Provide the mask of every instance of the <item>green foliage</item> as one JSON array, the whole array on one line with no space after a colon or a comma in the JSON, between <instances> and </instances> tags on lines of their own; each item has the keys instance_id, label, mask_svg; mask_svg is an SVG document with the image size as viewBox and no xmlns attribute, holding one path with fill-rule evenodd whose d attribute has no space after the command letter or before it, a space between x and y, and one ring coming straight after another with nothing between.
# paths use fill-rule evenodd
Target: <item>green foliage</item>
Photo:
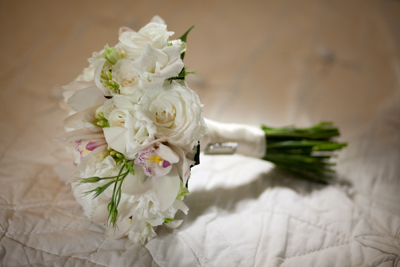
<instances>
[{"instance_id":1,"label":"green foliage","mask_svg":"<svg viewBox=\"0 0 400 267\"><path fill-rule=\"evenodd\" d=\"M122 164L118 175L114 176L99 178L101 177L92 177L81 180L81 183L94 183L99 181L104 180L110 179L111 181L107 183L92 190L84 192L84 196L93 193L94 193L93 198L97 197L107 189L110 185L114 185L111 200L108 206L109 217L108 218L109 223L115 228L118 214L118 206L120 202L122 193L122 183L130 172L133 176L135 173L132 164L134 162L129 162L122 154L114 150L110 149L108 150L112 150L108 153L113 157L117 164Z\"/></svg>"},{"instance_id":2,"label":"green foliage","mask_svg":"<svg viewBox=\"0 0 400 267\"><path fill-rule=\"evenodd\" d=\"M178 76L169 78L168 81L172 82L174 80L185 80L185 77L190 74L197 74L197 71L189 72L186 71L186 67L184 67L181 71Z\"/></svg>"},{"instance_id":3,"label":"green foliage","mask_svg":"<svg viewBox=\"0 0 400 267\"><path fill-rule=\"evenodd\" d=\"M329 122L323 122L309 128L297 128L293 126L277 128L268 127L263 125L261 128L265 132L267 145L267 149L266 154L263 159L272 162L278 167L298 174L300 177L322 183L328 183L332 178L333 171L332 166L336 165L329 160L335 156L334 152L347 146L347 143L339 143L331 139L340 135L338 128Z\"/></svg>"},{"instance_id":4,"label":"green foliage","mask_svg":"<svg viewBox=\"0 0 400 267\"><path fill-rule=\"evenodd\" d=\"M189 33L194 27L194 25L190 28L179 38L177 38L181 40L181 41L186 43L186 40ZM185 56L185 52L184 51L181 55L181 59L183 60Z\"/></svg>"}]
</instances>

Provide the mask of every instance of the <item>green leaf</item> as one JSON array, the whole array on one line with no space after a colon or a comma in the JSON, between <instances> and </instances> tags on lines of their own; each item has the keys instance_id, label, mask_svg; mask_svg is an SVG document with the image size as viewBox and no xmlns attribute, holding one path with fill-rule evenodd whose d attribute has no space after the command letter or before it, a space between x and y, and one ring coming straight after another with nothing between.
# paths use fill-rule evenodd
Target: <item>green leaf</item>
<instances>
[{"instance_id":1,"label":"green leaf","mask_svg":"<svg viewBox=\"0 0 400 267\"><path fill-rule=\"evenodd\" d=\"M194 25L186 31L180 38L177 38L184 42L186 42L187 36L191 30L196 26Z\"/></svg>"},{"instance_id":2,"label":"green leaf","mask_svg":"<svg viewBox=\"0 0 400 267\"><path fill-rule=\"evenodd\" d=\"M183 68L179 74L177 75L179 76L172 77L167 80L171 82L174 80L184 80L187 75L192 74L197 74L197 71L188 72L186 71L186 67L183 67Z\"/></svg>"},{"instance_id":3,"label":"green leaf","mask_svg":"<svg viewBox=\"0 0 400 267\"><path fill-rule=\"evenodd\" d=\"M112 181L102 186L96 188L92 190L83 192L84 195L87 195L94 192L95 193L93 197L94 198L98 197L98 196L106 190L109 186L115 182L116 181Z\"/></svg>"},{"instance_id":4,"label":"green leaf","mask_svg":"<svg viewBox=\"0 0 400 267\"><path fill-rule=\"evenodd\" d=\"M194 27L194 24L190 29L189 27L189 31L188 29L180 38L177 39L179 39L183 42L186 43L187 36L189 33ZM185 52L181 53L181 59L183 60L185 56Z\"/></svg>"}]
</instances>

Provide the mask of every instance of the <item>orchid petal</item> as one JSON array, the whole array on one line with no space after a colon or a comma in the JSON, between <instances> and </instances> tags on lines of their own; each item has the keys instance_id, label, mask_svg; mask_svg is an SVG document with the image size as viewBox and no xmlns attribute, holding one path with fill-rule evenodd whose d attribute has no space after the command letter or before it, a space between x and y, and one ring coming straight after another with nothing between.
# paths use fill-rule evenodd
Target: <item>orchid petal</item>
<instances>
[{"instance_id":1,"label":"orchid petal","mask_svg":"<svg viewBox=\"0 0 400 267\"><path fill-rule=\"evenodd\" d=\"M156 205L159 207L160 211L164 211L170 207L175 200L177 196L179 190L180 184L180 180L178 172L176 168L172 168L172 170L166 175L162 177L152 177L153 186L153 190L155 194L154 200Z\"/></svg>"},{"instance_id":2,"label":"orchid petal","mask_svg":"<svg viewBox=\"0 0 400 267\"><path fill-rule=\"evenodd\" d=\"M67 104L74 110L79 112L93 106L97 106L102 105L105 101L106 100L103 95L103 94L98 88L94 87L90 87L75 92L67 101Z\"/></svg>"},{"instance_id":3,"label":"orchid petal","mask_svg":"<svg viewBox=\"0 0 400 267\"><path fill-rule=\"evenodd\" d=\"M90 151L92 151L98 147L105 145L107 145L107 143L105 139L98 139L90 141L89 142L86 146L85 148Z\"/></svg>"},{"instance_id":4,"label":"orchid petal","mask_svg":"<svg viewBox=\"0 0 400 267\"><path fill-rule=\"evenodd\" d=\"M170 144L169 143L169 147L179 156L179 162L175 164L177 168L180 176L182 179L183 184L185 185L190 175L190 166L194 164L194 161L188 160L184 152L180 147Z\"/></svg>"},{"instance_id":5,"label":"orchid petal","mask_svg":"<svg viewBox=\"0 0 400 267\"><path fill-rule=\"evenodd\" d=\"M173 152L170 148L160 143L159 143L157 149L151 147L145 150L140 151L138 156L135 161L135 164L140 164L144 171L147 176L162 177L168 174L172 168L172 164L178 162L179 158L177 154Z\"/></svg>"},{"instance_id":6,"label":"orchid petal","mask_svg":"<svg viewBox=\"0 0 400 267\"><path fill-rule=\"evenodd\" d=\"M93 83L84 81L74 81L66 85L62 86L63 89L67 91L76 91L91 87L95 86L94 85Z\"/></svg>"},{"instance_id":7,"label":"orchid petal","mask_svg":"<svg viewBox=\"0 0 400 267\"><path fill-rule=\"evenodd\" d=\"M58 135L53 138L54 140L68 145L77 140L88 140L104 138L104 134L101 132L97 132L91 131L84 129L79 129L81 130L77 130L68 132Z\"/></svg>"},{"instance_id":8,"label":"orchid petal","mask_svg":"<svg viewBox=\"0 0 400 267\"><path fill-rule=\"evenodd\" d=\"M170 163L173 164L178 162L179 160L179 156L170 148L169 147L162 144L161 143L157 149L157 153L162 159L166 160Z\"/></svg>"},{"instance_id":9,"label":"orchid petal","mask_svg":"<svg viewBox=\"0 0 400 267\"><path fill-rule=\"evenodd\" d=\"M64 101L66 102L75 92L86 88L92 87L96 86L93 83L84 81L74 81L69 84L61 87L66 91L64 92L63 93Z\"/></svg>"},{"instance_id":10,"label":"orchid petal","mask_svg":"<svg viewBox=\"0 0 400 267\"><path fill-rule=\"evenodd\" d=\"M103 128L104 135L109 146L113 149L121 153L125 153L126 149L126 145L128 142L128 131L126 128L118 127L110 127L108 128Z\"/></svg>"},{"instance_id":11,"label":"orchid petal","mask_svg":"<svg viewBox=\"0 0 400 267\"><path fill-rule=\"evenodd\" d=\"M63 120L62 125L67 128L82 129L86 129L96 131L101 131L101 128L92 124L92 123L96 121L95 115L97 108L97 106L92 106L94 107L91 107L76 113L70 116Z\"/></svg>"},{"instance_id":12,"label":"orchid petal","mask_svg":"<svg viewBox=\"0 0 400 267\"><path fill-rule=\"evenodd\" d=\"M131 195L141 195L145 193L150 190L152 186L152 182L150 178L145 176L144 172L140 165L134 165L133 168L135 172L135 175L132 175L130 172L124 180L121 190L122 192L123 193Z\"/></svg>"}]
</instances>

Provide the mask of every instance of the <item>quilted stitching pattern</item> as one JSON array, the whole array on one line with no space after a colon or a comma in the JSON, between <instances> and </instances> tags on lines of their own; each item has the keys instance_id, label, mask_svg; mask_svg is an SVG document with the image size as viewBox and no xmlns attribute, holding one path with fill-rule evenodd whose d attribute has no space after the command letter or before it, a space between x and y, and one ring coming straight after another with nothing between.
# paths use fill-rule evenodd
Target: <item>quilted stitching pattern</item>
<instances>
[{"instance_id":1,"label":"quilted stitching pattern","mask_svg":"<svg viewBox=\"0 0 400 267\"><path fill-rule=\"evenodd\" d=\"M400 83L399 43L398 39L399 3L395 1L259 1L195 1L188 4L177 1L134 1L122 3L85 1L46 2L38 0L25 2L2 0L0 4L1 35L2 61L0 100L0 266L24 266L303 266L399 266L400 214L399 176L400 168L399 99L395 93ZM60 129L59 123L65 115L58 107L61 93L58 89L76 76L93 50L108 42L119 26L127 25L137 29L155 13L159 13L179 35L185 22L197 24L186 60L189 66L199 69L201 75L189 78L188 82L199 94L205 106L205 116L215 120L256 124L261 122L277 125L296 123L305 124L327 119L335 121L342 129L343 138L351 144L339 157L339 184L324 187L293 179L264 162L239 156L227 157L201 157L202 164L194 169L188 186L192 194L184 200L191 210L180 230L158 228L159 237L145 245L131 245L127 239L109 240L104 238L102 225L94 224L85 218L70 189L58 176L69 177L63 165L53 170L60 163L52 154L60 155L63 148L50 140Z\"/></svg>"}]
</instances>

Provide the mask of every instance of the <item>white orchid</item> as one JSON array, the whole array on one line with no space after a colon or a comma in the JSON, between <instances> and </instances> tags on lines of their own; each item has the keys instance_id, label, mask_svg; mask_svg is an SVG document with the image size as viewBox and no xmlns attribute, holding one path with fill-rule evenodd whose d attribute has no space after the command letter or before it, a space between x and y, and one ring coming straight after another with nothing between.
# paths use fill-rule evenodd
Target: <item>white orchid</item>
<instances>
[{"instance_id":1,"label":"white orchid","mask_svg":"<svg viewBox=\"0 0 400 267\"><path fill-rule=\"evenodd\" d=\"M139 164L143 167L144 172L147 176L162 177L168 174L172 170L173 165L179 161L179 156L172 150L169 147L162 144L159 144L157 148L151 147L141 151L138 153L138 157L135 160L135 164Z\"/></svg>"}]
</instances>

